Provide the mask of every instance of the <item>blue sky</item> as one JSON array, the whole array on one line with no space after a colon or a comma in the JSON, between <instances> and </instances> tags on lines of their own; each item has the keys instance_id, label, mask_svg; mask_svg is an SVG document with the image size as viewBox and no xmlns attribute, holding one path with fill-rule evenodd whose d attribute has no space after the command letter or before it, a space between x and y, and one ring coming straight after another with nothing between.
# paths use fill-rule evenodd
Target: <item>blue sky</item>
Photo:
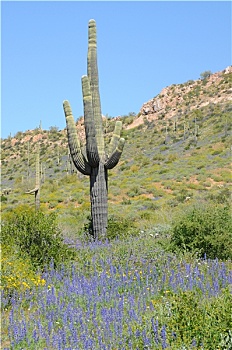
<instances>
[{"instance_id":1,"label":"blue sky","mask_svg":"<svg viewBox=\"0 0 232 350\"><path fill-rule=\"evenodd\" d=\"M106 1L98 2L60 1L56 2L36 1L15 2L3 1L1 5L1 72L2 92L1 96L2 108L1 137L5 138L9 135L15 135L17 131L24 131L38 127L41 120L44 130L56 125L60 129L65 129L65 121L62 104L66 98L70 101L75 119L83 115L83 109L81 85L81 76L87 73L87 40L89 19L95 19L97 24L99 81L102 113L113 117L131 112L138 113L142 105L155 96L166 86L185 82L191 79L198 79L201 73L207 70L215 72L225 69L231 62L231 5L229 1L160 2L156 1Z\"/></svg>"}]
</instances>

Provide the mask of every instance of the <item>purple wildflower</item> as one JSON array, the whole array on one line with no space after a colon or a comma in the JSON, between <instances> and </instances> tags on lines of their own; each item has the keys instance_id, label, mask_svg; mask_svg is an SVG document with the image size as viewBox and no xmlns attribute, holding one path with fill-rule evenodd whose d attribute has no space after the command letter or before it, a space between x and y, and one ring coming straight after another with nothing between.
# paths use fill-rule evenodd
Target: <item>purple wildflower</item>
<instances>
[{"instance_id":1,"label":"purple wildflower","mask_svg":"<svg viewBox=\"0 0 232 350\"><path fill-rule=\"evenodd\" d=\"M159 344L159 334L158 330L159 326L158 320L157 319L155 323L154 321L154 317L152 317L151 321L152 325L152 329L154 338L156 344Z\"/></svg>"},{"instance_id":2,"label":"purple wildflower","mask_svg":"<svg viewBox=\"0 0 232 350\"><path fill-rule=\"evenodd\" d=\"M168 347L166 339L166 327L167 326L163 325L160 333L161 339L162 349L164 349Z\"/></svg>"}]
</instances>

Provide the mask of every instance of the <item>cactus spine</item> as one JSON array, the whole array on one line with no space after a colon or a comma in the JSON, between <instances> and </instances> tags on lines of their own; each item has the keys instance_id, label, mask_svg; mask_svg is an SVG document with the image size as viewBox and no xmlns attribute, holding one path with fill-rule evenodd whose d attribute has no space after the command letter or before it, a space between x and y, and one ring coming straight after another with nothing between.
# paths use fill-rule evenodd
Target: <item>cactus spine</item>
<instances>
[{"instance_id":1,"label":"cactus spine","mask_svg":"<svg viewBox=\"0 0 232 350\"><path fill-rule=\"evenodd\" d=\"M81 146L77 133L75 124L70 105L67 100L63 102L63 106L66 119L68 142L71 155L75 166L81 173L90 177L90 197L91 205L92 233L94 239L101 239L106 236L107 228L107 194L108 190L107 175L108 169L112 169L118 162L122 153L125 140L120 137L122 126L121 122L117 120L108 151L106 151L104 141L104 134L100 100L97 57L96 24L94 20L90 20L88 27L88 44L87 67L87 76L82 76L82 87L84 114L84 120L86 140L85 151Z\"/></svg>"}]
</instances>

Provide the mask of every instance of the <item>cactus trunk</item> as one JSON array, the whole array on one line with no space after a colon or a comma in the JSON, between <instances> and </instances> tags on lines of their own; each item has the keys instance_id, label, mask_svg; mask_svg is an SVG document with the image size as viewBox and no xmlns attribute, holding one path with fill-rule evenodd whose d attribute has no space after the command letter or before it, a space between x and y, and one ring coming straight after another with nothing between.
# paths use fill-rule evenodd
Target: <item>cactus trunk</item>
<instances>
[{"instance_id":1,"label":"cactus trunk","mask_svg":"<svg viewBox=\"0 0 232 350\"><path fill-rule=\"evenodd\" d=\"M37 212L40 208L40 161L39 146L38 148L36 158L36 183L35 188L36 186L35 195L35 209Z\"/></svg>"},{"instance_id":2,"label":"cactus trunk","mask_svg":"<svg viewBox=\"0 0 232 350\"><path fill-rule=\"evenodd\" d=\"M94 239L97 239L98 237L105 238L107 230L107 214L108 210L107 197L107 171L104 166L104 164L100 162L98 167L92 169L90 177L90 196L91 206L92 228L92 234Z\"/></svg>"},{"instance_id":3,"label":"cactus trunk","mask_svg":"<svg viewBox=\"0 0 232 350\"><path fill-rule=\"evenodd\" d=\"M41 182L40 167L40 151L39 144L37 148L36 161L36 169L35 184L35 188L24 193L29 194L34 194L35 198L35 209L37 212L40 208L40 186Z\"/></svg>"}]
</instances>

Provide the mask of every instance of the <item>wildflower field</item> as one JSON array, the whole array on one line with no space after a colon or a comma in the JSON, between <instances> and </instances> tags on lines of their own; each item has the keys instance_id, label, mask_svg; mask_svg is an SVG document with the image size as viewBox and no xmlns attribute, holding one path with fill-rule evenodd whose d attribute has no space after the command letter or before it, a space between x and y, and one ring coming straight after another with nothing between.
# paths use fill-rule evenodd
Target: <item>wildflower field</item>
<instances>
[{"instance_id":1,"label":"wildflower field","mask_svg":"<svg viewBox=\"0 0 232 350\"><path fill-rule=\"evenodd\" d=\"M232 268L231 260L208 259L207 255L200 257L195 253L178 251L174 252L167 248L169 238L165 238L160 228L160 234L156 236L145 231L123 239L115 239L104 242L86 242L75 239L65 243L71 252L70 256L65 253L56 236L55 255L52 244L48 250L38 239L39 232L33 237L30 246L39 242L41 252L46 248L46 254L51 257L50 262L43 265L39 259L36 266L30 258L31 253L36 261L36 249L22 254L22 248L17 250L19 243L10 246L6 238L11 231L11 241L15 241L14 232L18 238L23 231L23 224L27 224L26 216L32 224L39 217L41 229L45 219L51 222L49 226L57 229L53 224L53 218L42 215L31 216L27 214L2 229L6 244L3 248L2 261L2 349L53 350L79 350L167 349L216 349L232 350ZM13 225L18 225L15 231ZM63 261L59 260L63 256Z\"/></svg>"}]
</instances>

